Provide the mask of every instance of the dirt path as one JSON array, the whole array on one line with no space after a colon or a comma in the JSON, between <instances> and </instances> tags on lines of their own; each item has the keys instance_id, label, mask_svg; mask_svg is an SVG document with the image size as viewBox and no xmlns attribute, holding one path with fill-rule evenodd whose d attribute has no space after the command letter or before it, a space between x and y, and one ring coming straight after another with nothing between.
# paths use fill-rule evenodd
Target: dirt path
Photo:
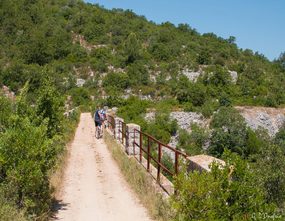
<instances>
[{"instance_id":1,"label":"dirt path","mask_svg":"<svg viewBox=\"0 0 285 221\"><path fill-rule=\"evenodd\" d=\"M98 140L94 138L94 126L90 113L82 113L79 125L76 132L75 138L71 147L70 156L64 177L63 186L59 200L59 209L54 220L79 221L149 221L150 219L147 214L146 210L138 201L127 184L102 139Z\"/></svg>"}]
</instances>

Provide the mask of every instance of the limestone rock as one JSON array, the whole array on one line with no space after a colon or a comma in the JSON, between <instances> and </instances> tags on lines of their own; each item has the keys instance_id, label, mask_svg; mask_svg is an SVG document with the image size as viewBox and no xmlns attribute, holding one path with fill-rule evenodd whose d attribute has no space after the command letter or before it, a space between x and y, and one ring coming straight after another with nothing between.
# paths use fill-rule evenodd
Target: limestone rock
<instances>
[{"instance_id":1,"label":"limestone rock","mask_svg":"<svg viewBox=\"0 0 285 221\"><path fill-rule=\"evenodd\" d=\"M86 81L84 79L78 78L76 81L76 86L79 87L83 87Z\"/></svg>"},{"instance_id":2,"label":"limestone rock","mask_svg":"<svg viewBox=\"0 0 285 221\"><path fill-rule=\"evenodd\" d=\"M235 71L229 71L231 70L228 71L231 77L232 81L232 83L236 84L235 83L237 82L238 78L238 73Z\"/></svg>"},{"instance_id":3,"label":"limestone rock","mask_svg":"<svg viewBox=\"0 0 285 221\"><path fill-rule=\"evenodd\" d=\"M199 70L198 72L192 71L188 69L184 69L183 71L182 69L182 74L186 76L190 81L195 82L196 82L199 77L201 74L201 73Z\"/></svg>"}]
</instances>

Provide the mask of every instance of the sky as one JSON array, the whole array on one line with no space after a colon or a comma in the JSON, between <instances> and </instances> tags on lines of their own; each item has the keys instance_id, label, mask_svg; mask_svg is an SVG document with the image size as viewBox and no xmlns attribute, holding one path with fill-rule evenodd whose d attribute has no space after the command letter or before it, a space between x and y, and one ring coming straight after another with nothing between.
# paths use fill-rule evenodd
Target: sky
<instances>
[{"instance_id":1,"label":"sky","mask_svg":"<svg viewBox=\"0 0 285 221\"><path fill-rule=\"evenodd\" d=\"M176 25L180 23L186 23L197 30L200 34L212 32L221 37L226 38L230 36L235 36L238 47L245 49L248 48L256 52L256 51L264 55L271 60L278 58L281 52L285 52L285 0L85 0L86 2L95 3L107 9L118 8L129 9L139 15L144 15L147 19L159 24L168 21Z\"/></svg>"}]
</instances>

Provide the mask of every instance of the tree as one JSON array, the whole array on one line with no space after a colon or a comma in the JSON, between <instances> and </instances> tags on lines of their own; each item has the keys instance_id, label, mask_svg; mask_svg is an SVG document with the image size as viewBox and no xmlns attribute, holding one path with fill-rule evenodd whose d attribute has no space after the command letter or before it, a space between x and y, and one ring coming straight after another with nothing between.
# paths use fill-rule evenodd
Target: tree
<instances>
[{"instance_id":1,"label":"tree","mask_svg":"<svg viewBox=\"0 0 285 221\"><path fill-rule=\"evenodd\" d=\"M175 93L177 98L181 103L186 102L190 102L195 106L201 106L203 105L205 101L207 96L206 93L206 89L203 84L199 83L193 83L188 80L186 76L181 76L183 77L180 77Z\"/></svg>"},{"instance_id":2,"label":"tree","mask_svg":"<svg viewBox=\"0 0 285 221\"><path fill-rule=\"evenodd\" d=\"M206 65L210 64L211 60L211 58L209 50L204 50L198 55L197 59L197 63L202 65Z\"/></svg>"},{"instance_id":3,"label":"tree","mask_svg":"<svg viewBox=\"0 0 285 221\"><path fill-rule=\"evenodd\" d=\"M258 155L258 160L255 166L256 179L256 183L260 185L264 190L266 199L268 203L275 203L278 207L283 208L285 199L285 173L283 169L280 169L285 167L285 160L284 151L278 146L270 144L264 147L263 148L259 156Z\"/></svg>"},{"instance_id":4,"label":"tree","mask_svg":"<svg viewBox=\"0 0 285 221\"><path fill-rule=\"evenodd\" d=\"M227 40L230 44L234 44L236 41L236 37L232 36L230 36Z\"/></svg>"},{"instance_id":5,"label":"tree","mask_svg":"<svg viewBox=\"0 0 285 221\"><path fill-rule=\"evenodd\" d=\"M4 134L0 138L0 160L1 164L0 181L2 185L6 185L7 189L6 194L8 194L10 199L15 199L17 206L21 208L23 207L27 208L30 213L40 214L41 212L46 211L50 203L50 192L48 175L47 171L55 164L53 152L55 152L56 145L52 145L51 141L47 139L47 132L46 121L42 123L39 127L33 125L28 118L14 116L13 121L13 126L6 130Z\"/></svg>"},{"instance_id":6,"label":"tree","mask_svg":"<svg viewBox=\"0 0 285 221\"><path fill-rule=\"evenodd\" d=\"M281 68L282 66L285 70L285 52L282 52L279 57L275 62L276 62L281 65Z\"/></svg>"},{"instance_id":7,"label":"tree","mask_svg":"<svg viewBox=\"0 0 285 221\"><path fill-rule=\"evenodd\" d=\"M62 98L54 86L52 86L51 81L47 78L44 82L42 87L37 101L36 112L37 120L39 124L44 120L47 120L47 131L48 135L50 138L57 134L60 134L62 131L63 111L63 107L64 103Z\"/></svg>"},{"instance_id":8,"label":"tree","mask_svg":"<svg viewBox=\"0 0 285 221\"><path fill-rule=\"evenodd\" d=\"M185 130L179 130L179 142L178 144L179 148L183 148L189 155L195 155L202 154L203 152L203 148L206 142L208 141L209 135L208 131L207 131L198 125L197 124L193 124L191 127L191 133Z\"/></svg>"},{"instance_id":9,"label":"tree","mask_svg":"<svg viewBox=\"0 0 285 221\"><path fill-rule=\"evenodd\" d=\"M215 156L220 157L223 153L226 148L241 155L245 155L246 144L247 130L245 121L243 117L238 113L238 111L233 108L229 107L221 107L218 111L213 117L211 124L213 131L210 139L211 143L209 149L209 153Z\"/></svg>"},{"instance_id":10,"label":"tree","mask_svg":"<svg viewBox=\"0 0 285 221\"><path fill-rule=\"evenodd\" d=\"M114 87L117 91L121 91L125 89L129 86L129 79L127 74L125 73L109 73L108 76L107 74L103 80L103 86L106 88L110 87Z\"/></svg>"},{"instance_id":11,"label":"tree","mask_svg":"<svg viewBox=\"0 0 285 221\"><path fill-rule=\"evenodd\" d=\"M9 119L12 113L12 104L7 98L0 95L0 133L4 131L8 128L9 124Z\"/></svg>"},{"instance_id":12,"label":"tree","mask_svg":"<svg viewBox=\"0 0 285 221\"><path fill-rule=\"evenodd\" d=\"M126 63L128 64L132 63L138 59L140 55L140 50L141 46L139 42L135 33L131 33L126 40L124 46L124 50L127 57Z\"/></svg>"},{"instance_id":13,"label":"tree","mask_svg":"<svg viewBox=\"0 0 285 221\"><path fill-rule=\"evenodd\" d=\"M148 85L149 81L149 75L147 70L143 62L141 62L137 61L132 64L129 65L127 69L127 73L129 78L130 85Z\"/></svg>"},{"instance_id":14,"label":"tree","mask_svg":"<svg viewBox=\"0 0 285 221\"><path fill-rule=\"evenodd\" d=\"M285 154L285 122L281 128L280 128L279 132L275 135L274 139L274 143L280 147L281 147L282 150Z\"/></svg>"}]
</instances>

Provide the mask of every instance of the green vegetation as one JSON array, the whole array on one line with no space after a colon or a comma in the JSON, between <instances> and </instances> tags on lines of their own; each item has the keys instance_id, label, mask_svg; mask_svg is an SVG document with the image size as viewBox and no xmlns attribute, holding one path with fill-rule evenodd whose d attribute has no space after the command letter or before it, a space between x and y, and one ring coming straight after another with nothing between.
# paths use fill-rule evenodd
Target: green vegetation
<instances>
[{"instance_id":1,"label":"green vegetation","mask_svg":"<svg viewBox=\"0 0 285 221\"><path fill-rule=\"evenodd\" d=\"M274 138L267 137L263 131L253 131L246 127L244 120L231 106L246 105L281 107L285 105L285 83L284 52L272 63L261 54L238 48L234 36L224 39L212 33L201 34L187 24L174 25L169 22L154 24L128 10L115 9L107 10L97 5L87 4L80 0L20 0L16 1L2 0L0 6L0 87L7 86L16 93L16 101L11 101L0 95L0 215L5 219L21 220L25 217L45 219L50 209L51 203L51 190L49 184L49 175L76 121L76 112L67 119L63 117L64 101L68 101L69 109L80 106L86 111L96 104L119 107L118 115L124 118L126 122L139 123L144 131L167 143L172 135L176 134L178 129L176 122L169 119L169 112L175 110L196 111L213 120L208 131L194 125L191 134L179 130L180 138L179 147L192 154L206 153L226 159L225 154L229 151L234 153L229 161L223 172L214 167L213 173L191 174L187 177L178 177L176 184L179 191L174 206L181 214L177 220L187 220L189 214L193 215L193 220L204 220L210 217L216 220L248 220L247 215L254 212L272 212L276 207L282 212L284 208L284 174L280 170L284 165L285 138L284 126ZM144 116L148 109L157 109L156 120L150 123L145 121ZM182 72L187 70L201 72L200 76L194 81L189 80ZM227 176L231 164L236 165L230 181ZM208 207L206 212L196 211L203 202ZM228 71L235 71L238 75L235 83ZM78 78L85 80L85 84L81 87L76 85ZM122 97L128 90L129 100ZM269 205L269 211L265 209L264 205ZM205 143L209 143L209 148L205 148ZM201 187L201 192L197 191L197 187ZM187 192L196 193L189 196Z\"/></svg>"},{"instance_id":2,"label":"green vegetation","mask_svg":"<svg viewBox=\"0 0 285 221\"><path fill-rule=\"evenodd\" d=\"M284 220L284 201L285 175L282 169L285 161L284 148L284 127L271 139L266 132L261 130L253 131L247 127L243 119L236 110L230 107L224 107L214 114L211 124L211 135L207 137L203 129L196 128L190 135L187 133L181 132L180 145L186 147L186 151L196 154L206 151L197 148L202 140L203 145L208 138L210 142L207 152L212 155L217 156L226 162L225 166L212 165L212 171L199 173L195 172L187 175L183 174L179 175L175 180L175 184L178 194L172 197L172 206L175 208L176 220L204 220L208 219L215 220L253 220L251 219L262 220L262 216L267 218L274 216L276 220Z\"/></svg>"},{"instance_id":3,"label":"green vegetation","mask_svg":"<svg viewBox=\"0 0 285 221\"><path fill-rule=\"evenodd\" d=\"M265 220L269 220L268 217L274 214L277 217L276 220L282 220L281 212L276 211L274 205L269 199L266 203L264 193L259 185L257 185L255 180L256 176L255 171L250 168L248 164L235 154L232 154L227 151L223 158L226 159L226 165L221 169L219 164L213 164L211 172L194 172L187 175L181 173L174 182L177 189L177 194L172 196L172 205L176 210L175 220L249 220L256 220L253 218L257 216L257 220L262 220L261 214L265 214Z\"/></svg>"},{"instance_id":4,"label":"green vegetation","mask_svg":"<svg viewBox=\"0 0 285 221\"><path fill-rule=\"evenodd\" d=\"M110 11L96 5L87 4L80 0L71 1L67 0L41 2L21 0L16 2L5 0L0 3L0 36L1 40L0 83L6 85L18 93L28 79L32 87L36 86L41 76L41 70L44 66L53 71L51 75L57 79L56 84L59 91L68 93L75 97L83 91L69 90L75 87L75 78L82 78L86 80L87 96L94 95L97 99L104 90L110 96L115 93L119 96L123 94L125 89L129 88L137 95L141 89L141 94L150 95L154 98L165 97L177 97L179 104L186 108L190 106L209 117L220 106L227 106L228 104L276 106L285 104L284 86L285 84L284 53L274 62L270 62L263 55L247 50L239 49L235 43L235 37L231 36L226 40L212 33L200 34L185 23L176 26L168 22L157 25L152 23L128 10L115 9ZM179 73L185 69L204 72L195 83L191 82L184 76ZM236 71L238 75L236 84L232 80L227 70ZM78 43L80 38L87 41L82 46ZM83 103L88 106L91 99L87 99ZM98 80L104 80L101 88ZM90 76L90 67L94 74ZM76 104L83 102L76 100ZM103 73L109 73L106 77Z\"/></svg>"},{"instance_id":5,"label":"green vegetation","mask_svg":"<svg viewBox=\"0 0 285 221\"><path fill-rule=\"evenodd\" d=\"M197 155L202 153L205 152L203 149L206 142L208 141L209 137L209 132L199 126L194 124L191 128L191 133L190 133L183 129L179 130L179 139L178 148L181 149L181 148L189 155Z\"/></svg>"},{"instance_id":6,"label":"green vegetation","mask_svg":"<svg viewBox=\"0 0 285 221\"><path fill-rule=\"evenodd\" d=\"M57 156L63 151L66 140L66 136L71 132L69 127L74 128L72 121L63 118L63 106L62 97L57 94L54 88L49 80L43 80L40 88L38 91L38 97L35 107L32 107L28 99L30 91L29 83L26 84L16 102L12 102L2 97L0 123L0 180L1 200L6 200L7 205L0 209L3 214L4 219L11 220L14 212L18 210L24 211L18 216L20 221L24 212L28 217L45 219L50 211L52 201L51 194L52 193L49 181L49 173L54 166L57 160ZM4 206L2 202L1 206Z\"/></svg>"}]
</instances>

